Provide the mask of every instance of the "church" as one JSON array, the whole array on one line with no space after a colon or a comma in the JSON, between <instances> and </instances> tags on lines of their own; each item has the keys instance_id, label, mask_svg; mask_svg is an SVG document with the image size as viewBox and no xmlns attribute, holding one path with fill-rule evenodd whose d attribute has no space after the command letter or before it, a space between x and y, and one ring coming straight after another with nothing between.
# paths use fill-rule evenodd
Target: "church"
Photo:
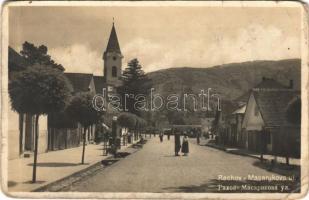
<instances>
[{"instance_id":1,"label":"church","mask_svg":"<svg viewBox=\"0 0 309 200\"><path fill-rule=\"evenodd\" d=\"M102 57L103 63L103 72L104 76L96 76L92 74L78 73L65 73L66 77L68 78L71 83L73 87L74 93L80 92L84 92L88 90L93 92L102 94L104 87L108 93L115 93L117 87L121 86L122 82L121 78L122 74L122 62L123 56L121 52L115 27L114 23L113 23L107 46L104 52Z\"/></svg>"},{"instance_id":2,"label":"church","mask_svg":"<svg viewBox=\"0 0 309 200\"><path fill-rule=\"evenodd\" d=\"M73 95L80 92L92 92L96 94L102 94L104 87L107 92L107 95L116 93L116 88L121 86L122 82L121 78L122 74L122 62L123 56L121 52L115 26L113 22L108 42L102 56L103 70L103 76L96 76L92 74L80 73L64 73L71 84L73 89ZM74 123L64 114L63 115L54 116L50 115L41 117L39 124L39 153L70 148L79 146L82 141L82 128L80 124ZM9 159L14 159L23 156L30 156L34 149L34 117L29 115L21 116L17 113L9 109L9 128L8 132L9 150ZM9 69L13 67L18 67L18 65L23 65L25 61L23 59L15 50L9 47ZM95 125L94 125L88 129L86 137L88 143L93 143L95 139ZM109 110L106 115L107 120L116 114ZM60 121L62 123L56 123Z\"/></svg>"}]
</instances>

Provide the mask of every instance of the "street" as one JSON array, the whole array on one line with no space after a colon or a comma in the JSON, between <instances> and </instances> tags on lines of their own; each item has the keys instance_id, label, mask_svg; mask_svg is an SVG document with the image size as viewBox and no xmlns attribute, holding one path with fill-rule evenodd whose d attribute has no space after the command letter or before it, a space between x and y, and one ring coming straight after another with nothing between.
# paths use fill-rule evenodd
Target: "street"
<instances>
[{"instance_id":1,"label":"street","mask_svg":"<svg viewBox=\"0 0 309 200\"><path fill-rule=\"evenodd\" d=\"M147 140L148 141L141 150L116 163L96 174L80 182L73 184L67 191L94 192L233 192L235 188L225 188L226 185L238 187L245 185L254 185L267 186L271 184L274 185L274 181L270 182L265 182L261 181L257 182L247 180L222 180L222 178L233 179L241 178L245 179L248 175L252 174L256 176L267 176L278 175L259 166L259 161L253 158L229 154L219 150L204 146L200 146L196 145L194 139L190 139L190 143L189 148L190 152L188 156L184 156L174 157L174 139L172 136L168 141L166 136L161 144L158 136ZM259 188L247 188L249 192L261 192ZM267 188L263 192L274 192L272 188ZM292 185L292 183L277 182L276 184ZM218 178L221 174L221 180Z\"/></svg>"}]
</instances>

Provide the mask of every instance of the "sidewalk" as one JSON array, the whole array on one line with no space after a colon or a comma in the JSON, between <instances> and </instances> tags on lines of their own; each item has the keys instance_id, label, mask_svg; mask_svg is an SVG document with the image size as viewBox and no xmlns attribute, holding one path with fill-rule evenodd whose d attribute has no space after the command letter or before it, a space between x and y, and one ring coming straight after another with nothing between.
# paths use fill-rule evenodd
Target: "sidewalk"
<instances>
[{"instance_id":1,"label":"sidewalk","mask_svg":"<svg viewBox=\"0 0 309 200\"><path fill-rule=\"evenodd\" d=\"M202 146L206 146L218 149L232 154L246 156L258 159L260 159L260 154L259 154L255 152L248 151L247 149L242 149L235 147L228 147L220 145L216 145L213 141L214 140L206 139L201 137L200 141L200 145ZM300 166L300 159L295 158L291 158L289 159L290 165ZM266 160L270 161L275 158L274 157L273 155L263 155L263 158ZM277 162L285 164L286 161L284 157L277 157ZM194 138L190 138L189 141L195 144L196 144L196 139Z\"/></svg>"},{"instance_id":2,"label":"sidewalk","mask_svg":"<svg viewBox=\"0 0 309 200\"><path fill-rule=\"evenodd\" d=\"M111 156L112 155L103 156L103 151L102 144L87 144L85 150L85 164L81 165L82 146L68 149L39 154L38 156L37 171L37 183L31 183L32 177L32 169L33 157L27 158L21 158L8 161L8 191L11 192L31 191L63 178L77 172L85 169ZM121 151L125 150L132 145L121 146ZM133 144L134 144L138 141L136 141Z\"/></svg>"},{"instance_id":3,"label":"sidewalk","mask_svg":"<svg viewBox=\"0 0 309 200\"><path fill-rule=\"evenodd\" d=\"M215 143L206 142L205 145L211 147L221 150L225 151L225 152L238 155L247 156L258 159L260 159L260 154L256 153L257 152L252 152L246 149L242 149L235 147L226 147L219 145L213 144ZM300 159L292 158L290 158L289 161L290 165L293 165L300 166ZM273 159L275 158L273 157L275 156L266 154L262 156L264 159L270 161ZM284 157L281 157L277 156L277 162L280 163L285 163L286 161Z\"/></svg>"}]
</instances>

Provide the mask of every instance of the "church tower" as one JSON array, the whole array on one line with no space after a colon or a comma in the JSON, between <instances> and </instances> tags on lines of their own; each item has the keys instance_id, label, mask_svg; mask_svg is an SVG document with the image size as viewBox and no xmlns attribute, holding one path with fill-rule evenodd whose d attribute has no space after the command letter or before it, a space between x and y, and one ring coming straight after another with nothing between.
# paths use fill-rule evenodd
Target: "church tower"
<instances>
[{"instance_id":1,"label":"church tower","mask_svg":"<svg viewBox=\"0 0 309 200\"><path fill-rule=\"evenodd\" d=\"M106 84L108 85L110 89L108 90L113 90L114 87L119 87L122 83L121 79L122 69L122 62L123 56L121 52L116 32L115 27L113 21L113 24L108 43L105 51L103 55L104 65L104 75Z\"/></svg>"}]
</instances>

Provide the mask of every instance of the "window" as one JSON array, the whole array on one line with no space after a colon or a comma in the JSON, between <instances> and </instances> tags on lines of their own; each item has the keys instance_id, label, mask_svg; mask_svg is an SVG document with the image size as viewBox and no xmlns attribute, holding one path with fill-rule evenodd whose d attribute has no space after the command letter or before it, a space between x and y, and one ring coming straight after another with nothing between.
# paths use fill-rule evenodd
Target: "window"
<instances>
[{"instance_id":1,"label":"window","mask_svg":"<svg viewBox=\"0 0 309 200\"><path fill-rule=\"evenodd\" d=\"M108 86L108 92L112 92L113 91L113 87L112 86Z\"/></svg>"},{"instance_id":2,"label":"window","mask_svg":"<svg viewBox=\"0 0 309 200\"><path fill-rule=\"evenodd\" d=\"M266 137L266 144L271 144L271 135L269 131L265 131Z\"/></svg>"},{"instance_id":3,"label":"window","mask_svg":"<svg viewBox=\"0 0 309 200\"><path fill-rule=\"evenodd\" d=\"M116 56L113 56L113 57L114 62L117 58Z\"/></svg>"},{"instance_id":4,"label":"window","mask_svg":"<svg viewBox=\"0 0 309 200\"><path fill-rule=\"evenodd\" d=\"M114 66L112 68L112 77L117 77L117 68L118 67Z\"/></svg>"}]
</instances>

